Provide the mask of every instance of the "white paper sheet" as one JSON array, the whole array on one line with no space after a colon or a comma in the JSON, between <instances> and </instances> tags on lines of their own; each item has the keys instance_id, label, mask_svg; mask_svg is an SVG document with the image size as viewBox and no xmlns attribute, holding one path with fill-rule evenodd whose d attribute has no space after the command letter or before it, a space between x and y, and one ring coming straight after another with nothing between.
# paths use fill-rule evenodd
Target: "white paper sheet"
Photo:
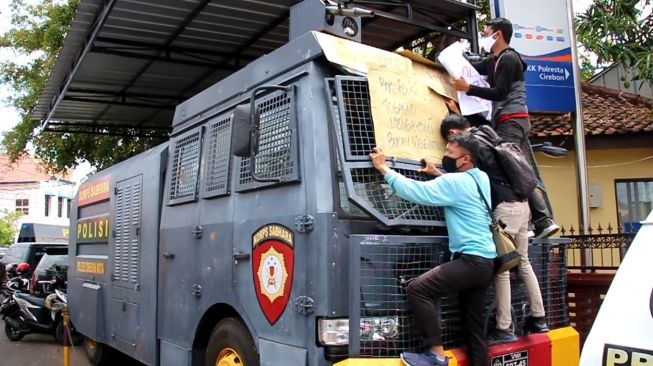
<instances>
[{"instance_id":1,"label":"white paper sheet","mask_svg":"<svg viewBox=\"0 0 653 366\"><path fill-rule=\"evenodd\" d=\"M481 87L489 87L489 84L463 56L465 45L461 42L455 42L440 53L438 59L450 75L455 78L463 77L471 85L475 85ZM477 97L470 96L463 92L458 92L458 97L461 113L464 115L469 115L479 113L483 114L488 120L491 117L492 105L491 101Z\"/></svg>"}]
</instances>

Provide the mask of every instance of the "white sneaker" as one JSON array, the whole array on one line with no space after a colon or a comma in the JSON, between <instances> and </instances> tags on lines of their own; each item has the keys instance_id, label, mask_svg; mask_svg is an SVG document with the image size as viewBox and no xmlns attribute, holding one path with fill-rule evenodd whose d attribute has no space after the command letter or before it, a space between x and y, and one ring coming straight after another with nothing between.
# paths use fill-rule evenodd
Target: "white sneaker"
<instances>
[{"instance_id":1,"label":"white sneaker","mask_svg":"<svg viewBox=\"0 0 653 366\"><path fill-rule=\"evenodd\" d=\"M547 238L558 232L560 228L557 224L553 223L552 224L543 229L536 237L539 238Z\"/></svg>"},{"instance_id":2,"label":"white sneaker","mask_svg":"<svg viewBox=\"0 0 653 366\"><path fill-rule=\"evenodd\" d=\"M535 237L535 234L533 230L529 230L527 233L527 236L529 239Z\"/></svg>"}]
</instances>

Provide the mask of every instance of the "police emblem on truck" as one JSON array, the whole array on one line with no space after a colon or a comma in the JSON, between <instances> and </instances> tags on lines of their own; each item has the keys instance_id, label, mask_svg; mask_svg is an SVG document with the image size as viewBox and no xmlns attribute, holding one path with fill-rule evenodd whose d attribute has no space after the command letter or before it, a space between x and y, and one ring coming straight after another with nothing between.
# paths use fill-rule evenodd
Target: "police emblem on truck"
<instances>
[{"instance_id":1,"label":"police emblem on truck","mask_svg":"<svg viewBox=\"0 0 653 366\"><path fill-rule=\"evenodd\" d=\"M285 309L289 299L292 286L294 263L294 236L291 230L279 224L270 224L262 227L255 232L252 237L252 265L256 296L262 311L270 324L275 324Z\"/></svg>"}]
</instances>

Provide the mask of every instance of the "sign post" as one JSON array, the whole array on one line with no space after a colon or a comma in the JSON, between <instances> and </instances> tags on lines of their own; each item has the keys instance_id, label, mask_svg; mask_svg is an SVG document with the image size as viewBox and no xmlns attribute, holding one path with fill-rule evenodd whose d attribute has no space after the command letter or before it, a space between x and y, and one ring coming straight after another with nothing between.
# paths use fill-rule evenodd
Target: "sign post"
<instances>
[{"instance_id":1,"label":"sign post","mask_svg":"<svg viewBox=\"0 0 653 366\"><path fill-rule=\"evenodd\" d=\"M493 17L505 17L513 23L513 35L510 45L519 52L528 65L525 75L528 108L530 112L571 112L574 119L573 125L577 171L579 203L579 223L584 234L588 231L589 225L588 183L586 161L584 125L582 119L581 89L573 15L571 0L551 0L547 1L521 0L492 0L490 4Z\"/></svg>"}]
</instances>

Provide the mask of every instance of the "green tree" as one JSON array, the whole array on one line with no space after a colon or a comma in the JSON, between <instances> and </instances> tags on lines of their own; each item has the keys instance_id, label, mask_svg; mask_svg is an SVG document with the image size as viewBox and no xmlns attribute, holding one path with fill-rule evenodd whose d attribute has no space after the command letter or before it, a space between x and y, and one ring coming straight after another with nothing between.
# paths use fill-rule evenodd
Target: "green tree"
<instances>
[{"instance_id":1,"label":"green tree","mask_svg":"<svg viewBox=\"0 0 653 366\"><path fill-rule=\"evenodd\" d=\"M617 62L635 69L635 79L653 81L653 19L653 14L651 10L651 0L595 0L587 10L576 18L576 26L579 42L589 51L597 55L599 64ZM624 80L625 83L631 80Z\"/></svg>"},{"instance_id":2,"label":"green tree","mask_svg":"<svg viewBox=\"0 0 653 366\"><path fill-rule=\"evenodd\" d=\"M104 168L162 142L160 139L140 136L141 131L119 131L123 136L115 136L117 131L109 129L102 131L103 135L81 134L38 133L39 121L34 120L32 114L42 91L55 64L58 53L63 44L67 32L74 17L79 0L42 0L35 5L26 3L22 0L12 0L10 5L12 28L0 36L0 47L12 50L18 57L0 64L0 80L13 89L13 93L6 101L18 110L21 118L18 124L2 137L2 146L10 158L15 161L27 152L27 146L33 146L36 157L42 160L50 172L62 172L77 165L84 158L99 169ZM29 58L29 62L20 62L25 58Z\"/></svg>"},{"instance_id":3,"label":"green tree","mask_svg":"<svg viewBox=\"0 0 653 366\"><path fill-rule=\"evenodd\" d=\"M0 212L0 246L7 246L13 243L16 235L18 231L17 224L17 220L22 216L22 212L9 211L5 209Z\"/></svg>"}]
</instances>

